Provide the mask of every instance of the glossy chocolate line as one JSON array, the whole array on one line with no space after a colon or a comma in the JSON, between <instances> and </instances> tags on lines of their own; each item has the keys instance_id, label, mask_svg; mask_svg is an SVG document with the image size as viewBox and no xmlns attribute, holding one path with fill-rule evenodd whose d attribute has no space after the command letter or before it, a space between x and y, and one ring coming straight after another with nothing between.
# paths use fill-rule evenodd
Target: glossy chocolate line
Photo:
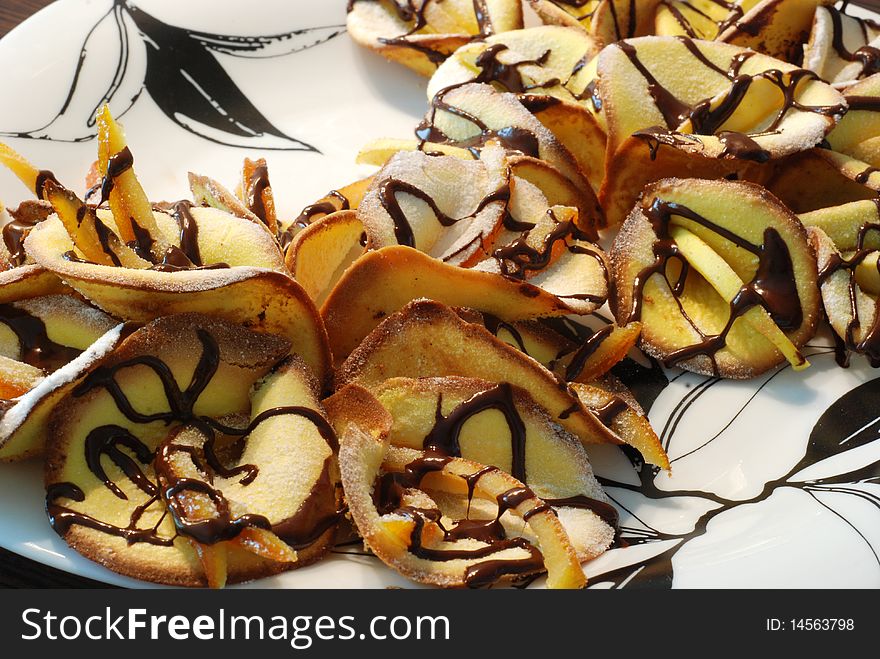
<instances>
[{"instance_id":1,"label":"glossy chocolate line","mask_svg":"<svg viewBox=\"0 0 880 659\"><path fill-rule=\"evenodd\" d=\"M857 175L854 180L859 184L863 184L867 183L873 173L880 171L880 168L868 166Z\"/></svg>"},{"instance_id":2,"label":"glossy chocolate line","mask_svg":"<svg viewBox=\"0 0 880 659\"><path fill-rule=\"evenodd\" d=\"M332 190L324 197L330 197L325 201L321 201L305 207L287 229L279 234L278 239L283 250L287 248L299 230L303 229L313 222L313 218L317 215L326 215L341 210L350 210L350 201L346 196L337 190Z\"/></svg>"},{"instance_id":3,"label":"glossy chocolate line","mask_svg":"<svg viewBox=\"0 0 880 659\"><path fill-rule=\"evenodd\" d=\"M490 36L495 33L494 26L491 19L491 14L487 6L486 0L472 0L473 8L478 27L478 36L483 37Z\"/></svg>"},{"instance_id":4,"label":"glossy chocolate line","mask_svg":"<svg viewBox=\"0 0 880 659\"><path fill-rule=\"evenodd\" d=\"M743 133L732 131L722 131L718 133L718 137L724 148L720 154L720 157L728 156L743 160L748 160L763 163L768 161L771 157L770 152L762 148L754 139Z\"/></svg>"},{"instance_id":5,"label":"glossy chocolate line","mask_svg":"<svg viewBox=\"0 0 880 659\"><path fill-rule=\"evenodd\" d=\"M641 139L648 145L649 152L649 156L652 161L656 160L659 148L661 144L676 147L693 147L703 149L703 144L697 138L691 135L683 133L679 133L662 126L654 126L634 132L632 136Z\"/></svg>"},{"instance_id":6,"label":"glossy chocolate line","mask_svg":"<svg viewBox=\"0 0 880 659\"><path fill-rule=\"evenodd\" d=\"M539 157L540 146L537 136L529 130L514 126L503 127L497 130L490 129L482 120L458 107L451 105L444 100L445 96L452 91L474 82L475 80L466 80L439 90L432 99L428 116L420 122L415 131L416 136L419 141L419 150L423 150L426 142L452 144L470 150L474 157L478 159L478 150L488 141L494 139L498 141L507 149L516 150L535 158ZM477 127L480 133L466 140L452 140L435 126L437 110L442 110L467 121ZM476 82L481 82L478 76Z\"/></svg>"},{"instance_id":7,"label":"glossy chocolate line","mask_svg":"<svg viewBox=\"0 0 880 659\"><path fill-rule=\"evenodd\" d=\"M711 135L718 131L740 106L753 82L758 79L767 80L779 89L783 96L782 106L765 132L775 132L791 109L829 116L841 115L846 112L846 105L810 106L801 104L795 97L798 87L803 80L819 79L816 74L805 69L798 69L788 72L772 69L749 75L740 75L739 71L743 64L753 53L741 53L732 59L729 69L725 72L705 57L693 42L686 38L679 38L692 55L705 66L731 80L731 88L719 103L713 104L713 98L704 99L691 106L681 101L659 83L639 58L635 46L626 42L616 44L647 82L650 95L665 121L667 130L674 130L689 120L693 134ZM725 155L763 162L771 155L749 138L727 131L725 135ZM656 141L651 153L652 161L656 156L656 149L660 143L675 145L685 144L674 137L676 133L665 134L650 134ZM655 128L647 132L656 133Z\"/></svg>"},{"instance_id":8,"label":"glossy chocolate line","mask_svg":"<svg viewBox=\"0 0 880 659\"><path fill-rule=\"evenodd\" d=\"M139 257L151 262L155 261L152 254L152 248L155 241L148 231L144 229L131 217L131 224L132 230L135 236L135 240L129 245L136 253Z\"/></svg>"},{"instance_id":9,"label":"glossy chocolate line","mask_svg":"<svg viewBox=\"0 0 880 659\"><path fill-rule=\"evenodd\" d=\"M107 202L110 198L110 194L114 188L116 179L125 172L130 170L133 166L134 161L133 156L128 146L127 146L109 158L106 171L101 183L101 194L100 199L97 205L99 206Z\"/></svg>"},{"instance_id":10,"label":"glossy chocolate line","mask_svg":"<svg viewBox=\"0 0 880 659\"><path fill-rule=\"evenodd\" d=\"M444 226L449 226L455 222L440 210L432 197L412 184L396 179L388 179L382 183L378 191L380 202L391 218L393 223L395 236L398 244L416 248L415 237L411 226L396 197L397 193L405 193L415 197L428 205L434 213L438 221Z\"/></svg>"},{"instance_id":11,"label":"glossy chocolate line","mask_svg":"<svg viewBox=\"0 0 880 659\"><path fill-rule=\"evenodd\" d=\"M66 498L78 502L85 501L85 495L81 489L73 483L61 482L47 486L46 509L51 527L60 536L65 536L72 526L78 525L125 539L129 545L140 542L167 547L173 546L174 538L158 536L158 524L152 528L140 529L135 526L145 510L157 500L151 497L146 503L135 508L128 527L118 527L73 510L56 503L57 499Z\"/></svg>"},{"instance_id":12,"label":"glossy chocolate line","mask_svg":"<svg viewBox=\"0 0 880 659\"><path fill-rule=\"evenodd\" d=\"M461 457L460 434L465 423L474 416L489 409L495 409L503 414L511 434L511 447L512 461L511 476L522 482L526 482L526 457L525 453L526 435L525 425L515 406L512 387L509 383L502 383L478 393L458 405L445 417L441 411L442 397L438 397L434 425L424 440L423 445L426 450L434 451L442 455Z\"/></svg>"},{"instance_id":13,"label":"glossy chocolate line","mask_svg":"<svg viewBox=\"0 0 880 659\"><path fill-rule=\"evenodd\" d=\"M191 211L192 203L184 200L175 203L172 207L172 215L178 225L180 232L179 236L180 242L180 249L193 266L203 266L198 241L198 225Z\"/></svg>"},{"instance_id":14,"label":"glossy chocolate line","mask_svg":"<svg viewBox=\"0 0 880 659\"><path fill-rule=\"evenodd\" d=\"M26 262L27 256L24 247L24 242L32 228L47 218L56 211L47 201L27 200L20 203L17 208L6 208L12 220L4 225L2 232L3 240L9 254L8 261L13 268L22 265Z\"/></svg>"},{"instance_id":15,"label":"glossy chocolate line","mask_svg":"<svg viewBox=\"0 0 880 659\"><path fill-rule=\"evenodd\" d=\"M96 233L103 252L109 257L113 265L117 267L121 267L121 261L110 245L111 237L116 238L116 235L91 211L94 227Z\"/></svg>"},{"instance_id":16,"label":"glossy chocolate line","mask_svg":"<svg viewBox=\"0 0 880 659\"><path fill-rule=\"evenodd\" d=\"M263 411L253 418L246 428L237 428L225 425L215 420L205 417L205 421L213 428L225 434L235 436L245 436L250 434L265 420L279 416L292 415L303 417L314 425L322 437L332 449L338 448L338 441L334 429L322 414L314 409L302 406L277 406Z\"/></svg>"},{"instance_id":17,"label":"glossy chocolate line","mask_svg":"<svg viewBox=\"0 0 880 659\"><path fill-rule=\"evenodd\" d=\"M245 195L247 202L247 208L257 216L263 223L268 225L267 212L263 196L266 191L271 188L268 173L268 169L266 165L262 164L256 166L248 180Z\"/></svg>"},{"instance_id":18,"label":"glossy chocolate line","mask_svg":"<svg viewBox=\"0 0 880 659\"><path fill-rule=\"evenodd\" d=\"M575 352L565 370L565 380L570 382L575 381L582 372L589 358L599 349L601 345L615 329L614 325L609 324L595 332L585 340Z\"/></svg>"},{"instance_id":19,"label":"glossy chocolate line","mask_svg":"<svg viewBox=\"0 0 880 659\"><path fill-rule=\"evenodd\" d=\"M498 59L498 55L509 48L505 45L500 43L491 45L478 55L475 61L476 66L481 70L478 76L470 82L479 83L485 83L496 82L508 92L520 94L542 87L554 86L560 82L555 78L539 85L528 86L524 84L519 67L526 65L541 65L545 64L550 55L550 50L546 50L538 59L524 60L509 64L502 63Z\"/></svg>"},{"instance_id":20,"label":"glossy chocolate line","mask_svg":"<svg viewBox=\"0 0 880 659\"><path fill-rule=\"evenodd\" d=\"M624 53L637 70L648 83L649 93L669 128L677 128L689 115L691 107L677 99L671 92L661 85L645 66L639 58L635 47L628 42L620 42L615 45Z\"/></svg>"},{"instance_id":21,"label":"glossy chocolate line","mask_svg":"<svg viewBox=\"0 0 880 659\"><path fill-rule=\"evenodd\" d=\"M165 482L166 474L157 463L157 473L163 486L162 496L179 533L189 537L204 545L211 545L237 537L246 528L254 527L269 530L273 527L265 516L254 514L247 514L236 517L232 515L228 501L223 494L206 482L195 478L171 478ZM188 500L187 494L202 494L209 497L215 508L215 515L207 518L191 519L192 502Z\"/></svg>"},{"instance_id":22,"label":"glossy chocolate line","mask_svg":"<svg viewBox=\"0 0 880 659\"><path fill-rule=\"evenodd\" d=\"M272 530L281 539L296 550L300 550L312 545L341 520L345 513L345 508L337 509L335 492L339 486L331 481L330 474L334 456L329 456L325 461L320 476L296 513L290 518L274 524Z\"/></svg>"},{"instance_id":23,"label":"glossy chocolate line","mask_svg":"<svg viewBox=\"0 0 880 659\"><path fill-rule=\"evenodd\" d=\"M148 495L152 496L157 493L156 486L146 476L134 460L119 448L123 447L131 451L142 465L150 464L154 456L151 450L128 430L116 425L103 425L95 428L89 432L84 443L86 463L92 473L117 497L124 500L128 498L122 490L107 475L101 463L102 456L106 455L125 475L132 483Z\"/></svg>"},{"instance_id":24,"label":"glossy chocolate line","mask_svg":"<svg viewBox=\"0 0 880 659\"><path fill-rule=\"evenodd\" d=\"M193 407L216 373L220 359L217 341L206 330L198 329L197 335L203 349L187 388L182 392L168 365L157 357L146 355L94 370L74 391L73 396L80 396L100 386L108 391L122 414L135 423L150 423L156 421L190 423L208 436L200 455L213 472L227 478L243 475L240 484L247 485L258 476L258 468L250 463L227 469L214 453L215 430L234 436L248 435L267 419L282 415L296 414L312 422L333 451L339 446L332 428L317 411L298 406L285 406L268 409L258 414L244 429L227 426L207 417L195 417ZM197 479L175 477L169 458L176 450L188 453L202 472L206 467L196 455L193 447L177 445L170 441L163 445L153 461L162 486L162 495L172 514L172 518L179 532L207 545L236 537L243 529L251 526L275 530L279 536L299 548L311 545L340 519L333 494L336 485L330 482L330 462L326 460L320 477L295 516L272 526L266 518L258 515L232 516L225 498L207 482ZM142 463L147 464L153 456L139 441L122 428L109 426L96 429L86 441L87 461L98 478L118 496L124 494L107 477L100 464L100 455L107 454L137 486L150 494L156 487L145 478L137 465L116 447L120 444L133 451ZM135 410L115 379L117 371L139 365L147 366L160 378L170 410L146 415ZM188 519L185 493L199 493L210 496L218 514L208 519Z\"/></svg>"},{"instance_id":25,"label":"glossy chocolate line","mask_svg":"<svg viewBox=\"0 0 880 659\"><path fill-rule=\"evenodd\" d=\"M847 61L861 63L862 69L856 78L861 78L880 71L880 50L867 44L859 48L854 52L849 51L843 41L843 29L841 12L832 7L826 7L832 21L833 30L832 35L832 47L840 58ZM859 21L859 25L865 30L864 24L860 19L850 16L849 18Z\"/></svg>"},{"instance_id":26,"label":"glossy chocolate line","mask_svg":"<svg viewBox=\"0 0 880 659\"><path fill-rule=\"evenodd\" d=\"M541 246L537 249L528 243L528 234L522 235L508 245L495 249L492 255L498 263L501 274L507 277L521 280L525 279L528 271L541 270L548 266L553 256L553 248L556 243L569 237L577 234L577 230L571 220L561 222L557 221L556 226L543 238ZM574 253L595 253L590 250L577 251L569 247ZM556 219L550 210L550 216Z\"/></svg>"},{"instance_id":27,"label":"glossy chocolate line","mask_svg":"<svg viewBox=\"0 0 880 659\"><path fill-rule=\"evenodd\" d=\"M613 395L611 399L606 403L596 408L591 407L590 409L603 425L610 428L615 418L630 408L626 401L618 396Z\"/></svg>"},{"instance_id":28,"label":"glossy chocolate line","mask_svg":"<svg viewBox=\"0 0 880 659\"><path fill-rule=\"evenodd\" d=\"M858 284L856 278L856 267L869 255L877 250L865 247L866 238L872 231L880 235L880 223L867 221L860 226L857 236L856 248L850 259L845 259L838 253L834 253L819 273L818 281L821 286L835 273L841 270L848 270L848 293L851 319L847 324L843 337L838 337L835 331L836 348L835 352L837 364L846 368L849 364L849 352L863 354L868 360L872 367L880 367L880 305L876 308L871 324L860 341L855 339L855 334L861 327L861 320L859 316L858 293ZM874 201L880 215L880 201Z\"/></svg>"},{"instance_id":29,"label":"glossy chocolate line","mask_svg":"<svg viewBox=\"0 0 880 659\"><path fill-rule=\"evenodd\" d=\"M849 112L862 111L880 112L880 97L874 96L846 95L845 98L849 107Z\"/></svg>"},{"instance_id":30,"label":"glossy chocolate line","mask_svg":"<svg viewBox=\"0 0 880 659\"><path fill-rule=\"evenodd\" d=\"M0 322L6 325L17 337L20 348L20 360L30 365L50 373L55 371L68 363L81 354L81 350L56 343L49 338L45 322L38 317L10 303L11 304L0 304Z\"/></svg>"},{"instance_id":31,"label":"glossy chocolate line","mask_svg":"<svg viewBox=\"0 0 880 659\"><path fill-rule=\"evenodd\" d=\"M515 326L493 315L486 312L481 312L483 324L496 338L502 330L508 332L511 336L519 350L525 354L529 354L526 348L524 340L522 335Z\"/></svg>"},{"instance_id":32,"label":"glossy chocolate line","mask_svg":"<svg viewBox=\"0 0 880 659\"><path fill-rule=\"evenodd\" d=\"M497 202L507 202L510 197L510 186L506 181L500 188L490 193L480 201L474 211L469 215L462 218L452 218L441 211L432 197L427 193L413 185L401 180L392 178L383 181L378 190L380 202L392 220L396 240L399 244L415 248L415 237L411 226L397 198L398 193L409 194L426 203L435 215L435 219L444 227L449 227L462 220L473 217L486 208L489 204ZM478 235L470 242L443 259L448 260L472 246L478 240L482 241L482 235ZM505 212L505 225L509 214Z\"/></svg>"},{"instance_id":33,"label":"glossy chocolate line","mask_svg":"<svg viewBox=\"0 0 880 659\"><path fill-rule=\"evenodd\" d=\"M671 352L663 362L668 367L696 356L706 356L711 360L714 372L718 372L715 356L726 344L726 338L735 320L752 307L760 305L766 309L775 323L783 330L794 330L802 324L803 317L790 255L786 243L774 228L765 229L762 246L754 245L726 229L717 225L684 206L657 198L644 210L656 237L653 247L655 261L641 270L634 278L631 309L624 324L640 319L644 286L653 275L660 274L670 288L683 316L703 338L700 342ZM672 285L666 273L666 266L671 257L685 262L668 230L670 220L673 215L683 217L709 229L738 246L758 256L759 264L753 279L744 285L729 303L729 319L720 334L708 336L702 333L685 311L679 298L684 289L683 277Z\"/></svg>"},{"instance_id":34,"label":"glossy chocolate line","mask_svg":"<svg viewBox=\"0 0 880 659\"><path fill-rule=\"evenodd\" d=\"M63 187L55 176L54 173L49 170L39 170L35 179L34 192L38 199L44 199L44 195L47 182L51 181L52 182L60 187Z\"/></svg>"}]
</instances>

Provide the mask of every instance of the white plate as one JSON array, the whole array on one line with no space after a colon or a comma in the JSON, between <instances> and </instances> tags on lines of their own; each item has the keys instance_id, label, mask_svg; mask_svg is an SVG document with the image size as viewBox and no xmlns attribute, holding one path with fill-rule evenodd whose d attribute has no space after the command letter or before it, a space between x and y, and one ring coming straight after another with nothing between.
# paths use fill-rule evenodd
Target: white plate
<instances>
[{"instance_id":1,"label":"white plate","mask_svg":"<svg viewBox=\"0 0 880 659\"><path fill-rule=\"evenodd\" d=\"M231 184L245 155L267 157L280 211L288 217L329 190L368 173L352 163L360 145L377 136L407 137L426 109L425 80L354 46L344 32L345 0L266 0L248 5L229 0L59 0L0 41L0 138L71 185L82 181L97 152L90 117L105 97L124 123L143 185L154 200L187 197L186 171L204 173ZM799 375L785 367L749 382L731 382L654 368L641 374L643 400L653 400L649 415L673 461L673 476L638 469L614 446L590 452L620 511L629 548L612 550L587 566L594 587L880 587L880 376L859 357L848 371L837 367L828 340L816 339L809 350L814 367ZM19 554L80 575L120 585L144 586L79 557L51 530L44 515L41 465L0 465L0 545ZM256 582L261 587L375 587L412 585L371 557L337 552L317 565ZM13 205L28 194L8 172L0 171L0 198ZM170 55L174 47L186 58L183 71ZM240 39L229 35L280 35L276 38Z\"/></svg>"}]
</instances>

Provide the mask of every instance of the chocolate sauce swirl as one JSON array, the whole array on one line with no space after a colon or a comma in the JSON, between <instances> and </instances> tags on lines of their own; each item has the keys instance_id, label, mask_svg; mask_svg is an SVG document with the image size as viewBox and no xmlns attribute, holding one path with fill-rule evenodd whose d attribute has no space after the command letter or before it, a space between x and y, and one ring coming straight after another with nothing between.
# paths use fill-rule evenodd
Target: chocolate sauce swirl
<instances>
[{"instance_id":1,"label":"chocolate sauce swirl","mask_svg":"<svg viewBox=\"0 0 880 659\"><path fill-rule=\"evenodd\" d=\"M690 123L690 133L704 135L716 134L743 103L752 84L757 80L765 80L777 87L782 96L782 104L767 128L763 129L761 134L775 132L792 109L828 116L841 116L848 110L845 104L813 106L800 103L796 97L801 82L820 79L814 72L804 69L784 72L776 69L771 69L754 74L740 74L741 66L755 53L748 51L735 55L726 71L709 60L689 38L679 36L679 40L702 65L730 80L730 91L717 103L713 97L704 99L692 105L681 100L661 84L640 59L635 46L625 41L616 44L648 84L648 90L666 125L637 132L636 135L654 140L650 158L655 159L657 147L661 144L676 146L688 146L687 138L677 131L686 123ZM754 141L753 136L730 131L722 131L719 136L725 148L720 156L764 162L772 155Z\"/></svg>"},{"instance_id":2,"label":"chocolate sauce swirl","mask_svg":"<svg viewBox=\"0 0 880 659\"><path fill-rule=\"evenodd\" d=\"M203 349L187 389L181 390L169 366L157 356L144 355L112 365L96 368L74 390L73 395L78 398L97 388L106 389L120 411L132 424L158 423L192 425L208 438L199 448L175 443L176 433L163 443L155 455L127 430L118 426L101 426L92 431L86 439L86 462L92 473L120 498L127 498L121 489L109 479L101 463L101 456L108 456L136 486L155 499L159 497L167 504L178 532L205 544L213 544L236 537L244 528L253 527L271 530L295 548L303 548L314 543L336 524L342 516L336 507L336 484L330 478L332 459L326 460L319 477L306 499L292 517L272 524L262 515L233 516L224 495L211 484L214 474L227 478L241 477L240 484L247 485L256 479L259 471L257 465L245 464L229 469L222 463L215 451L216 433L242 437L248 435L268 419L285 415L295 415L308 419L334 452L338 447L336 436L328 421L317 411L301 406L281 406L262 411L244 428L228 426L208 417L194 414L194 406L215 375L220 363L219 345L207 330L199 329L195 331ZM117 372L136 366L146 366L159 378L168 401L169 411L146 413L136 410L116 380ZM58 532L63 534L72 522L118 535L122 534L131 542L156 542L155 533L135 529L135 519L129 529L119 529L77 514L59 517L50 513L50 518L63 520ZM216 513L208 518L192 519L187 514L187 498L199 494L210 497ZM204 478L178 477L170 459L177 452L188 453ZM120 448L128 449L142 465L153 464L160 486L149 480L134 460Z\"/></svg>"},{"instance_id":3,"label":"chocolate sauce swirl","mask_svg":"<svg viewBox=\"0 0 880 659\"><path fill-rule=\"evenodd\" d=\"M832 21L832 47L840 59L850 62L857 62L861 63L861 69L856 77L860 79L880 71L880 49L866 44L854 51L850 51L843 42L843 35L842 12L832 7L825 7ZM866 32L866 22L859 18L847 17L860 23L864 35Z\"/></svg>"},{"instance_id":4,"label":"chocolate sauce swirl","mask_svg":"<svg viewBox=\"0 0 880 659\"><path fill-rule=\"evenodd\" d=\"M133 155L127 146L108 159L107 168L100 187L101 195L97 205L99 206L107 202L110 198L110 194L114 188L116 179L125 172L132 169L134 162Z\"/></svg>"},{"instance_id":5,"label":"chocolate sauce swirl","mask_svg":"<svg viewBox=\"0 0 880 659\"><path fill-rule=\"evenodd\" d=\"M67 482L53 483L47 487L46 510L52 528L62 537L66 535L72 526L77 525L96 530L109 535L124 538L129 545L142 542L165 547L173 546L174 537L166 537L159 535L158 528L165 516L162 516L153 528L138 528L137 524L146 510L157 501L157 497L152 497L134 509L130 517L129 525L125 527L116 526L99 520L86 514L78 512L57 503L58 499L66 498L76 502L85 501L85 493L75 484Z\"/></svg>"},{"instance_id":6,"label":"chocolate sauce swirl","mask_svg":"<svg viewBox=\"0 0 880 659\"><path fill-rule=\"evenodd\" d=\"M865 355L872 367L880 368L880 305L875 309L874 316L860 340L856 340L856 332L862 329L862 320L859 315L858 295L859 291L856 279L856 269L869 254L877 251L865 245L867 238L872 232L880 236L880 222L866 221L860 226L857 236L856 249L850 257L845 259L838 252L832 255L819 273L818 281L821 287L835 272L844 271L848 273L847 288L851 318L845 328L843 337L837 337L836 360L841 367L849 366L849 352ZM880 202L875 201L880 214Z\"/></svg>"},{"instance_id":7,"label":"chocolate sauce swirl","mask_svg":"<svg viewBox=\"0 0 880 659\"><path fill-rule=\"evenodd\" d=\"M81 354L81 350L56 343L49 338L46 326L43 320L27 311L12 304L0 304L0 323L4 324L15 333L19 343L21 353L20 360L30 365L50 373L57 370L71 361Z\"/></svg>"},{"instance_id":8,"label":"chocolate sauce swirl","mask_svg":"<svg viewBox=\"0 0 880 659\"><path fill-rule=\"evenodd\" d=\"M264 195L271 187L268 174L268 167L264 164L257 164L248 180L245 192L245 196L247 208L257 216L263 223L268 225L267 210L265 206Z\"/></svg>"},{"instance_id":9,"label":"chocolate sauce swirl","mask_svg":"<svg viewBox=\"0 0 880 659\"><path fill-rule=\"evenodd\" d=\"M24 246L24 241L34 227L52 214L55 210L46 202L38 201L22 202L17 210L9 210L12 220L2 227L2 236L8 255L9 264L14 268L26 264L27 256Z\"/></svg>"},{"instance_id":10,"label":"chocolate sauce swirl","mask_svg":"<svg viewBox=\"0 0 880 659\"><path fill-rule=\"evenodd\" d=\"M442 397L438 398L434 425L424 440L424 448L442 455L461 457L460 434L466 422L475 415L490 409L498 410L503 414L511 435L512 468L510 473L518 480L526 482L526 457L525 453L526 437L525 425L516 407L514 400L512 386L508 383L502 383L478 393L454 408L448 415L444 416L441 411Z\"/></svg>"},{"instance_id":11,"label":"chocolate sauce swirl","mask_svg":"<svg viewBox=\"0 0 880 659\"><path fill-rule=\"evenodd\" d=\"M764 232L762 245L754 245L731 231L714 223L683 205L656 198L647 209L643 209L657 237L653 246L655 261L638 272L633 282L632 303L624 324L641 319L644 286L653 275L662 276L678 304L680 312L702 338L701 342L672 351L663 362L668 367L697 356L706 356L711 361L713 372L719 373L715 356L726 344L726 338L736 319L755 306L762 306L781 330L788 331L798 329L804 320L790 254L787 245L775 228L767 227ZM669 221L673 215L681 216L711 230L739 247L756 255L760 261L753 279L745 284L729 303L729 320L718 335L705 335L687 314L679 299L683 292L690 268L669 233ZM681 274L675 283L668 280L667 266L670 259L678 259L682 264Z\"/></svg>"}]
</instances>

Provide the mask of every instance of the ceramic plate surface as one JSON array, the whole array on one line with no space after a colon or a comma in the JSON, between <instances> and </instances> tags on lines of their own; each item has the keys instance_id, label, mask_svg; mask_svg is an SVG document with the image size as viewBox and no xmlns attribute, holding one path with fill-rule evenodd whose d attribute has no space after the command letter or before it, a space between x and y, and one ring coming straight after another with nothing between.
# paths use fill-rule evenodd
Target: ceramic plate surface
<instances>
[{"instance_id":1,"label":"ceramic plate surface","mask_svg":"<svg viewBox=\"0 0 880 659\"><path fill-rule=\"evenodd\" d=\"M59 0L0 40L0 138L69 185L80 185L96 153L94 110L106 101L125 126L141 182L153 200L188 198L187 171L201 172L231 185L245 156L267 158L279 211L288 218L328 191L371 172L353 163L360 146L376 137L408 137L426 109L425 80L354 45L345 33L345 0L265 0L247 5L227 0ZM641 467L614 446L591 450L594 467L620 511L624 537L630 547L612 550L586 566L592 587L880 587L880 374L859 357L848 370L836 366L830 339L818 337L806 351L814 365L803 374L784 367L748 382L731 382L633 363L629 383L647 410L672 462L672 476ZM46 519L41 464L0 465L0 546L51 566L117 585L144 586L83 559L54 534ZM413 585L361 550L342 546L319 564L250 584L261 587L376 587ZM0 199L13 206L29 195L7 171L0 171Z\"/></svg>"}]
</instances>

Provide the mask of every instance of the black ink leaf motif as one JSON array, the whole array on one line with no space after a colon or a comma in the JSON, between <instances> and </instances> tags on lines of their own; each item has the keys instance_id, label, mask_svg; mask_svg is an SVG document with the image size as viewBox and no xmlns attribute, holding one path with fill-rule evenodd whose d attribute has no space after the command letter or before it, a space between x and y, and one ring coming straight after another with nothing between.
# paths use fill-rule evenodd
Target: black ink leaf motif
<instances>
[{"instance_id":1,"label":"black ink leaf motif","mask_svg":"<svg viewBox=\"0 0 880 659\"><path fill-rule=\"evenodd\" d=\"M805 455L792 472L794 475L801 469L845 452L860 448L873 441L880 439L880 377L861 385L847 393L826 410L815 425L810 437ZM880 465L875 465L876 475L880 476Z\"/></svg>"},{"instance_id":2,"label":"black ink leaf motif","mask_svg":"<svg viewBox=\"0 0 880 659\"><path fill-rule=\"evenodd\" d=\"M826 410L816 423L805 445L803 456L781 477L766 483L760 493L747 500L729 500L712 493L698 490L660 490L655 483L659 470L645 464L638 453L625 447L624 452L632 463L640 482L636 485L600 479L619 508L632 515L639 526L622 528L623 545L642 545L678 539L676 544L658 548L659 552L647 559L643 557L630 564L615 568L592 579L592 585L622 588L671 588L674 581L673 557L689 542L707 533L710 522L717 517L740 506L759 504L770 498L773 493L782 488L796 488L810 495L816 503L833 513L867 546L880 570L880 551L856 525L819 495L825 492L856 497L873 505L880 514L880 463L860 449L880 440L880 377L860 385L840 398ZM651 527L614 498L616 488L633 493L654 501L671 498L692 497L703 499L711 508L697 519L692 530L681 534L667 534ZM675 433L676 411L689 404L705 389L713 385L715 380L707 378L702 385L695 387L685 395L671 416L664 435L667 444ZM834 472L829 475L807 479L800 476L806 469L824 464ZM742 414L759 393L787 367L783 367L765 380L737 414ZM830 463L831 459L845 455L848 459L844 462ZM829 350L811 356L828 355Z\"/></svg>"},{"instance_id":3,"label":"black ink leaf motif","mask_svg":"<svg viewBox=\"0 0 880 659\"><path fill-rule=\"evenodd\" d=\"M95 138L95 113L105 103L110 103L116 117L123 116L145 90L164 114L183 129L216 143L229 146L277 150L317 151L316 147L288 135L276 127L241 90L213 53L250 58L270 58L296 53L325 42L344 32L344 26L313 27L265 36L235 36L195 31L164 23L127 0L113 0L111 7L86 34L68 93L57 114L42 127L28 131L0 133L4 136L74 142L86 141ZM107 46L110 28L114 28L118 51L113 59L115 68L106 88L95 94L96 81L106 80L106 61L89 52L98 43ZM135 80L133 50L136 46L146 50L146 62L142 80ZM126 90L130 95L127 99L113 103Z\"/></svg>"}]
</instances>

